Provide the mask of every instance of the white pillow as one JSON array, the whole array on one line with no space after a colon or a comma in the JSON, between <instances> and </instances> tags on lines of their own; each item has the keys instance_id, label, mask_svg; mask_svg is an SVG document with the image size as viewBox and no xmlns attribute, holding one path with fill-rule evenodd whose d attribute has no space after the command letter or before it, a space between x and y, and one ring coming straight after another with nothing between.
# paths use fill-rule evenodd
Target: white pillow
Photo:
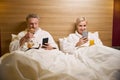
<instances>
[{"instance_id":1,"label":"white pillow","mask_svg":"<svg viewBox=\"0 0 120 80\"><path fill-rule=\"evenodd\" d=\"M64 51L63 47L63 43L64 45L67 41L67 38L61 38L59 39L60 49L62 51Z\"/></svg>"},{"instance_id":2,"label":"white pillow","mask_svg":"<svg viewBox=\"0 0 120 80\"><path fill-rule=\"evenodd\" d=\"M12 38L11 40L14 41L14 40L18 40L19 39L18 36L19 35L11 34Z\"/></svg>"}]
</instances>

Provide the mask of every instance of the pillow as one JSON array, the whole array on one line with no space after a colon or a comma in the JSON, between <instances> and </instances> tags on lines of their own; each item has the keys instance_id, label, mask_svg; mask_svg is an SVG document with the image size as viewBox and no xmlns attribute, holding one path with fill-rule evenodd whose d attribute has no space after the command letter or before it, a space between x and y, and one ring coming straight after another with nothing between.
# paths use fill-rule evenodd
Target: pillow
<instances>
[{"instance_id":1,"label":"pillow","mask_svg":"<svg viewBox=\"0 0 120 80\"><path fill-rule=\"evenodd\" d=\"M67 38L61 38L59 39L60 49L62 51L64 51L63 46L63 44L65 44L67 40Z\"/></svg>"},{"instance_id":2,"label":"pillow","mask_svg":"<svg viewBox=\"0 0 120 80\"><path fill-rule=\"evenodd\" d=\"M12 38L11 40L14 41L14 40L18 40L19 39L18 36L19 35L11 34Z\"/></svg>"}]
</instances>

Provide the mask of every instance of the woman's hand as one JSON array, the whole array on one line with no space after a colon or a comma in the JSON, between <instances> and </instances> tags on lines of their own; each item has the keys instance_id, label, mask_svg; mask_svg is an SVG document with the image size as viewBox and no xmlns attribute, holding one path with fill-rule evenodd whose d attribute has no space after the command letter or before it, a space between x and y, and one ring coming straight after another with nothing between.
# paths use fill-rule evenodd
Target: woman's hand
<instances>
[{"instance_id":1,"label":"woman's hand","mask_svg":"<svg viewBox=\"0 0 120 80\"><path fill-rule=\"evenodd\" d=\"M88 38L84 37L83 37L78 40L80 41L76 43L76 47L84 44L88 41Z\"/></svg>"}]
</instances>

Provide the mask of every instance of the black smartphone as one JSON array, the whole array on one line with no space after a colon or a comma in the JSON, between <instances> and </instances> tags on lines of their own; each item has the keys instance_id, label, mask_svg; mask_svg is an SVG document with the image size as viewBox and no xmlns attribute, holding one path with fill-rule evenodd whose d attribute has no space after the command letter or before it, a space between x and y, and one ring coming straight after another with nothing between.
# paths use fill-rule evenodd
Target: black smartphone
<instances>
[{"instance_id":1,"label":"black smartphone","mask_svg":"<svg viewBox=\"0 0 120 80\"><path fill-rule=\"evenodd\" d=\"M83 37L88 38L88 31L83 31L82 34Z\"/></svg>"},{"instance_id":2,"label":"black smartphone","mask_svg":"<svg viewBox=\"0 0 120 80\"><path fill-rule=\"evenodd\" d=\"M45 43L48 43L48 38L43 38L42 43L42 45L45 45Z\"/></svg>"}]
</instances>

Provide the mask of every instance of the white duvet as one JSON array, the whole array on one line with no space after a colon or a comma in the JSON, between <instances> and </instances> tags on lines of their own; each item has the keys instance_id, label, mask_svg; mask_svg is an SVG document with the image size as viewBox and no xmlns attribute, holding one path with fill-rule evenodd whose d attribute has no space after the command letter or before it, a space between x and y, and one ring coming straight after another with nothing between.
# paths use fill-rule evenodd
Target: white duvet
<instances>
[{"instance_id":1,"label":"white duvet","mask_svg":"<svg viewBox=\"0 0 120 80\"><path fill-rule=\"evenodd\" d=\"M0 61L0 80L120 80L119 75L120 77L120 51L109 47L103 46L92 46L90 47L84 47L76 49L73 54L66 54L58 50L45 50L41 49L37 50L38 49L32 49L25 52L20 51L16 51L9 54L9 53L2 56Z\"/></svg>"}]
</instances>

